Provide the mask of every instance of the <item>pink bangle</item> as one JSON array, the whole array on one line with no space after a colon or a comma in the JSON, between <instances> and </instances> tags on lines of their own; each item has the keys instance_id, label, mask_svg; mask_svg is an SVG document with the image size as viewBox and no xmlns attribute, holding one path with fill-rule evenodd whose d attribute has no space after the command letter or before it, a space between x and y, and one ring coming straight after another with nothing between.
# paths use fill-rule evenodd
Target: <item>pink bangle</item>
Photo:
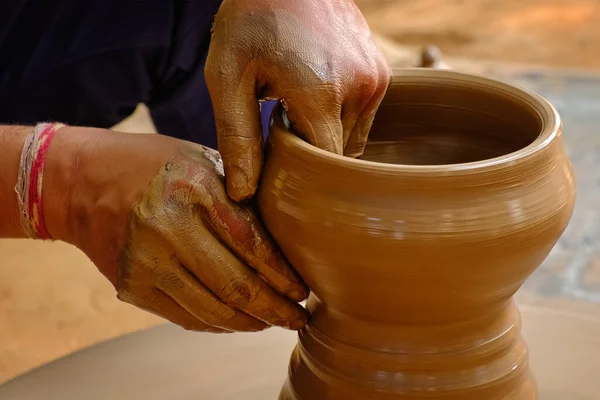
<instances>
[{"instance_id":1,"label":"pink bangle","mask_svg":"<svg viewBox=\"0 0 600 400\"><path fill-rule=\"evenodd\" d=\"M26 138L21 157L17 183L15 190L18 196L20 212L21 222L23 228L28 237L36 239L51 239L45 224L43 212L43 177L47 152L51 142L56 132L66 125L58 123L39 123L35 128L33 132Z\"/></svg>"}]
</instances>

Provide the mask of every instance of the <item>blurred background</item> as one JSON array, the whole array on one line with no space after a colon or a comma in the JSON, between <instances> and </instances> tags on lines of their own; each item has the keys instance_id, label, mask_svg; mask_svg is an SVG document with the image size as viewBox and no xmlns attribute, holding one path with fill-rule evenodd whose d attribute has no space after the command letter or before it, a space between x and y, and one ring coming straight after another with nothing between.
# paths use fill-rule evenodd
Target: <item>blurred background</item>
<instances>
[{"instance_id":1,"label":"blurred background","mask_svg":"<svg viewBox=\"0 0 600 400\"><path fill-rule=\"evenodd\" d=\"M406 65L414 62L422 45L437 45L449 60L459 60L476 68L481 62L533 64L548 67L567 67L593 70L600 67L600 6L598 0L523 0L515 1L479 0L357 0L393 65ZM62 243L25 243L15 240L1 240L0 246L0 382L55 358L106 339L163 322L162 320L118 301L111 286L80 251ZM585 240L596 239L588 231L595 232L598 219L594 214L580 214L569 229L581 233L574 240L586 257L575 259L567 243L559 246L540 270L520 293L521 298L536 299L542 296L547 303L560 302L563 307L578 298L585 298L587 305L593 312L600 303L600 258L596 257L595 244ZM150 132L154 129L142 106L136 114L115 129L133 132Z\"/></svg>"},{"instance_id":2,"label":"blurred background","mask_svg":"<svg viewBox=\"0 0 600 400\"><path fill-rule=\"evenodd\" d=\"M597 42L600 35L600 4L595 0L521 0L517 1L471 0L356 0L375 32L406 45L435 44L446 54L454 56L583 68L600 68L600 47Z\"/></svg>"}]
</instances>

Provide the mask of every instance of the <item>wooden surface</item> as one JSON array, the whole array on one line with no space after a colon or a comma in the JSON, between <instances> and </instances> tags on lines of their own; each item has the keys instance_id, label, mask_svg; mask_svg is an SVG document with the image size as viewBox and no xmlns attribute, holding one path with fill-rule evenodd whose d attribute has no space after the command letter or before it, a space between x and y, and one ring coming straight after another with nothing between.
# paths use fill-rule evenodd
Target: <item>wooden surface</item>
<instances>
[{"instance_id":1,"label":"wooden surface","mask_svg":"<svg viewBox=\"0 0 600 400\"><path fill-rule=\"evenodd\" d=\"M276 399L286 374L289 355L296 341L295 334L279 329L253 334L220 335L189 333L170 324L119 338L79 352L31 372L0 387L0 400L19 400L43 399L48 400L128 400L132 399L159 400L171 399L256 400ZM541 400L596 400L600 398L600 380L594 378L600 367L600 360L596 355L600 345L600 320L588 316L545 308L523 307L522 312L525 337L530 347L532 366L539 387Z\"/></svg>"},{"instance_id":2,"label":"wooden surface","mask_svg":"<svg viewBox=\"0 0 600 400\"><path fill-rule=\"evenodd\" d=\"M73 247L63 243L49 243L21 240L0 240L0 252L2 259L0 263L0 382L55 358L101 341L163 322L159 318L118 301L110 283L103 278L85 255Z\"/></svg>"}]
</instances>

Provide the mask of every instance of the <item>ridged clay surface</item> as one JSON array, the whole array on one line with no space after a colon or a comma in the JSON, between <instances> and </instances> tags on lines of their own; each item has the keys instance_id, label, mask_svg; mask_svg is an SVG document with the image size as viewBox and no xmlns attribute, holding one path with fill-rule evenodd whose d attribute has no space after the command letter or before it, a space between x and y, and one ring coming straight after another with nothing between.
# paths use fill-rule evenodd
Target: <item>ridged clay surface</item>
<instances>
[{"instance_id":1,"label":"ridged clay surface","mask_svg":"<svg viewBox=\"0 0 600 400\"><path fill-rule=\"evenodd\" d=\"M376 117L368 146L361 161L334 155L310 146L292 133L281 110L274 112L266 163L259 194L259 207L265 224L312 292L307 304L312 316L291 358L290 373L280 399L522 399L537 399L535 384L529 372L527 348L520 335L520 315L511 296L546 257L568 224L575 199L575 183L570 163L563 148L561 123L557 111L542 97L489 79L449 71L409 69L395 71L393 82Z\"/></svg>"}]
</instances>

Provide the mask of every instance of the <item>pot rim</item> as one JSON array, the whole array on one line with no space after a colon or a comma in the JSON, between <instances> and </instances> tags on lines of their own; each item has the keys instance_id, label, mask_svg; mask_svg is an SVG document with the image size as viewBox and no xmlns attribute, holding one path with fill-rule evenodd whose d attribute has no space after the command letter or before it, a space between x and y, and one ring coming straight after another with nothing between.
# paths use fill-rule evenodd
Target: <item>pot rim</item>
<instances>
[{"instance_id":1,"label":"pot rim","mask_svg":"<svg viewBox=\"0 0 600 400\"><path fill-rule=\"evenodd\" d=\"M451 86L468 84L472 87L480 87L493 88L498 92L508 96L515 97L529 104L541 120L541 131L533 142L517 151L493 158L466 163L430 165L391 164L357 159L329 152L321 149L305 141L290 131L285 111L280 103L272 113L269 137L273 136L294 149L324 162L346 168L394 174L401 173L417 174L446 173L452 172L459 173L474 173L495 170L519 164L539 155L557 138L562 135L562 122L556 108L545 98L532 91L478 75L465 73L449 70L440 70L421 68L402 68L393 70L393 81L427 83L439 85L444 84Z\"/></svg>"}]
</instances>

